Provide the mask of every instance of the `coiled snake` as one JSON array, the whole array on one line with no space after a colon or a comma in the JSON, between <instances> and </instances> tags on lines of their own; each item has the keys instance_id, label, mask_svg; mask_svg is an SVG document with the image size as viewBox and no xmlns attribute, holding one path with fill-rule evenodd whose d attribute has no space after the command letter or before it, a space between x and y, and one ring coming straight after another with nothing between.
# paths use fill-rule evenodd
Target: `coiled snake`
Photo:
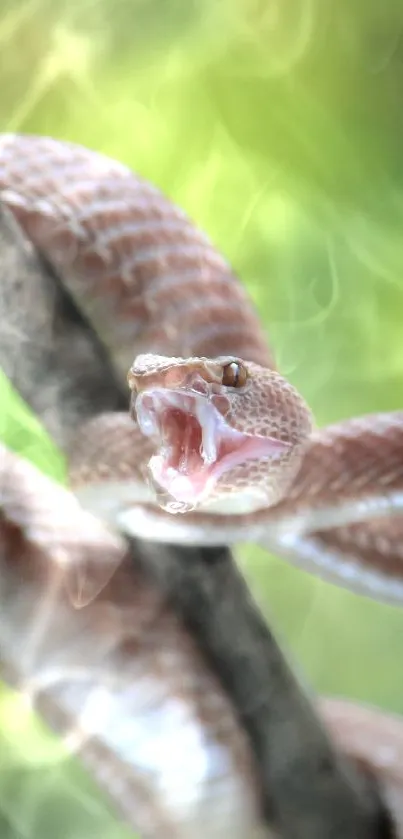
<instances>
[{"instance_id":1,"label":"coiled snake","mask_svg":"<svg viewBox=\"0 0 403 839\"><path fill-rule=\"evenodd\" d=\"M243 288L224 260L178 208L122 165L80 147L46 138L6 135L0 137L0 197L44 259L54 269L108 351L119 381L128 382L132 392L131 412L100 415L74 430L69 457L71 482L80 504L60 487L60 495L27 464L2 449L2 505L6 540L14 540L13 525L21 526L35 548L46 550L65 569L72 568L72 597L89 603L107 583L125 589L125 572L118 569L125 553L115 529L162 542L213 545L253 539L275 552L355 590L396 604L402 600L402 477L403 411L364 417L319 430L313 429L310 411L297 391L276 371L257 316ZM243 790L244 799L224 828L234 836L244 836L241 809L247 822L255 799ZM83 576L75 557L84 530L98 573ZM79 697L69 696L71 714ZM22 620L17 607L9 621ZM176 632L167 619L167 636ZM52 508L52 527L45 523ZM108 530L91 513L106 521ZM234 743L231 760L239 747Z\"/></svg>"},{"instance_id":2,"label":"coiled snake","mask_svg":"<svg viewBox=\"0 0 403 839\"><path fill-rule=\"evenodd\" d=\"M351 588L392 603L403 600L402 543L403 412L380 414L347 421L313 432L310 411L294 388L276 371L257 316L243 288L220 255L177 207L122 165L82 148L47 138L5 135L0 140L0 195L33 243L62 277L66 287L105 344L121 380L128 375L132 394L132 413L99 416L76 432L70 457L71 483L84 507L133 534L175 543L226 544L254 539L287 558Z\"/></svg>"}]
</instances>

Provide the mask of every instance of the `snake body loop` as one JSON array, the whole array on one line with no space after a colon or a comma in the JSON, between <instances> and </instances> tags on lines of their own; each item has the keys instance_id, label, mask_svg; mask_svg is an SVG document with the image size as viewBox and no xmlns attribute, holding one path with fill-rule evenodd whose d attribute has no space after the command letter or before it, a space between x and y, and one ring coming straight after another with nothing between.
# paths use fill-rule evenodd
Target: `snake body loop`
<instances>
[{"instance_id":1,"label":"snake body loop","mask_svg":"<svg viewBox=\"0 0 403 839\"><path fill-rule=\"evenodd\" d=\"M77 146L47 138L4 134L0 139L0 196L95 330L110 355L119 380L132 390L131 412L100 415L73 432L70 453L70 479L81 503L115 528L162 541L219 544L254 540L287 558L355 590L395 603L403 600L403 412L375 415L313 431L310 410L293 386L277 372L257 314L245 290L224 259L187 217L155 188L115 161Z\"/></svg>"}]
</instances>

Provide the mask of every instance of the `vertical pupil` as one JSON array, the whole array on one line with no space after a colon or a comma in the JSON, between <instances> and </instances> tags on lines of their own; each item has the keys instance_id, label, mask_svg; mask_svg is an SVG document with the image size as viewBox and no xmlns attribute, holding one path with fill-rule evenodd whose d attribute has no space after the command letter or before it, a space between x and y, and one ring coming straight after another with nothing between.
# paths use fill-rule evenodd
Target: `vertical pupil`
<instances>
[{"instance_id":1,"label":"vertical pupil","mask_svg":"<svg viewBox=\"0 0 403 839\"><path fill-rule=\"evenodd\" d=\"M237 386L239 378L239 367L236 363L232 363L230 366L231 372L233 379L234 386Z\"/></svg>"},{"instance_id":2,"label":"vertical pupil","mask_svg":"<svg viewBox=\"0 0 403 839\"><path fill-rule=\"evenodd\" d=\"M234 361L229 363L223 367L222 378L222 384L228 387L238 388L243 386L247 377L245 369L242 364Z\"/></svg>"},{"instance_id":3,"label":"vertical pupil","mask_svg":"<svg viewBox=\"0 0 403 839\"><path fill-rule=\"evenodd\" d=\"M224 368L223 374L223 383L228 386L237 387L239 383L239 374L240 370L239 366L236 362L232 362Z\"/></svg>"}]
</instances>

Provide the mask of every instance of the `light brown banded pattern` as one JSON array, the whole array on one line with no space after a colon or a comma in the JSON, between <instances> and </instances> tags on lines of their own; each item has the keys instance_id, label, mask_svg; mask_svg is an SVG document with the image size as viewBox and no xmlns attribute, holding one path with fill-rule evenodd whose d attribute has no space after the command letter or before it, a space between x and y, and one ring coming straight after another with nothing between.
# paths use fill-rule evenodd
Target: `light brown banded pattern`
<instances>
[{"instance_id":1,"label":"light brown banded pattern","mask_svg":"<svg viewBox=\"0 0 403 839\"><path fill-rule=\"evenodd\" d=\"M37 472L36 468L0 446L0 595L1 599L0 658L2 677L19 689L55 731L62 735L67 751L78 755L123 818L145 839L158 839L162 835L176 839L222 839L229 836L239 839L281 839L262 822L259 778L248 741L229 700L182 622L133 560L124 544L76 506L68 492ZM337 746L377 776L394 825L394 839L403 838L403 723L399 719L338 700L321 701L319 708ZM97 599L80 611L73 608L65 589L66 569L57 547L81 552L85 559L104 535L104 549L99 558L114 564L113 554L119 554L119 568ZM37 805L38 817L46 803L46 794ZM23 801L25 789L22 776L19 800Z\"/></svg>"},{"instance_id":2,"label":"light brown banded pattern","mask_svg":"<svg viewBox=\"0 0 403 839\"><path fill-rule=\"evenodd\" d=\"M143 476L154 443L141 435L126 416L100 417L79 431L72 457L72 474L81 500L89 509L133 534L180 542L216 543L256 540L285 557L357 591L397 604L403 600L403 564L400 554L403 454L402 412L346 421L310 434L310 413L298 393L276 372L259 320L242 286L225 261L180 209L124 166L86 149L47 138L4 134L0 141L0 194L36 247L51 265L106 346L122 382L135 355L147 352L155 364L141 370L136 360L131 375L135 403L139 398L138 388L157 394L160 427L168 398L187 398L195 383L181 382L174 393L169 378L176 369L185 378L197 368L210 404L223 358L235 357L250 370L249 382L237 393L223 389L225 435L234 428L256 443L283 441L289 449L280 454L273 452L237 465L221 477L196 511L184 516L161 516ZM175 445L186 437L191 410L187 407L177 431ZM166 477L165 467L154 472L154 484ZM166 498L160 493L160 504L166 504ZM177 487L168 476L167 485Z\"/></svg>"},{"instance_id":3,"label":"light brown banded pattern","mask_svg":"<svg viewBox=\"0 0 403 839\"><path fill-rule=\"evenodd\" d=\"M273 519L273 529L279 528L273 538L274 550L295 562L320 573L326 578L378 599L398 604L403 601L403 410L349 419L314 433L297 478L286 499L269 512ZM269 546L271 537L269 528L263 542Z\"/></svg>"},{"instance_id":4,"label":"light brown banded pattern","mask_svg":"<svg viewBox=\"0 0 403 839\"><path fill-rule=\"evenodd\" d=\"M1 652L3 672L43 710L46 718L65 734L132 825L147 837L250 837L263 829L255 762L230 702L180 621L141 575L129 567L124 540L87 516L70 494L37 475L31 466L0 449ZM50 139L7 135L0 139L0 196L104 342L122 383L135 354L144 352L187 357L235 356L264 369L260 383L280 383L258 319L244 290L223 259L186 217L156 190L121 165L85 149ZM377 417L314 434L308 443L309 413L297 393L283 380L294 410L274 411L274 431L286 437L298 416L305 421L299 454L303 465L277 505L252 516L188 514L176 528L177 519L131 498L131 475L138 470L137 453L145 455L149 442L140 438L128 415L108 415L86 426L74 453L86 486L96 476L99 511L119 529L126 524L126 529L150 537L186 540L225 542L254 537L286 556L320 570L329 553L322 532L335 539L333 570L339 581L390 600L401 600L400 567L394 567L389 588L368 585L362 569L367 561L349 523L357 570L354 581L341 573L347 514L357 516L356 499L375 500L376 514L386 498L385 514L399 508L400 419ZM355 716L363 724L350 752L382 774L379 744L391 742L379 719L366 726L365 714ZM168 763L160 751L153 778L143 773L141 737L151 735L153 707L170 751ZM94 717L91 702L107 675L105 717ZM178 784L190 779L188 799L176 794L171 761L174 750L180 764ZM74 611L64 590L74 577L81 602L92 601L80 612ZM348 707L344 721L332 723L335 736L348 752L343 736L355 715ZM380 551L367 560L378 581L385 576ZM304 549L310 538L319 540L319 558ZM92 571L86 575L78 556L80 545ZM172 706L183 713L172 728ZM384 456L390 450L387 460L396 464L393 480ZM244 421L251 424L259 418L249 412ZM377 518L378 536L387 530ZM361 545L367 528L359 524ZM401 724L396 720L394 729L401 737ZM124 752L132 733L130 755ZM119 713L126 724L121 731Z\"/></svg>"},{"instance_id":5,"label":"light brown banded pattern","mask_svg":"<svg viewBox=\"0 0 403 839\"><path fill-rule=\"evenodd\" d=\"M249 839L262 827L259 788L250 747L230 702L187 631L162 594L136 566L124 541L110 532L77 505L70 493L0 445L0 662L2 677L20 690L56 731L63 735L67 750L79 756L121 815L142 837L182 839L222 838ZM91 575L96 574L96 562L119 568L101 594L84 609L75 610L66 591L67 558L76 564L94 558Z\"/></svg>"},{"instance_id":6,"label":"light brown banded pattern","mask_svg":"<svg viewBox=\"0 0 403 839\"><path fill-rule=\"evenodd\" d=\"M211 246L206 236L189 221L183 211L176 207L154 187L121 164L81 147L47 138L4 134L0 139L0 187L2 200L10 207L32 241L61 274L68 289L106 344L121 376L125 378L134 356L145 349L169 356L178 354L178 335L183 355L210 355L218 340L221 354L234 352L257 363L271 365L271 359L258 318L241 283L236 279L224 258Z\"/></svg>"}]
</instances>

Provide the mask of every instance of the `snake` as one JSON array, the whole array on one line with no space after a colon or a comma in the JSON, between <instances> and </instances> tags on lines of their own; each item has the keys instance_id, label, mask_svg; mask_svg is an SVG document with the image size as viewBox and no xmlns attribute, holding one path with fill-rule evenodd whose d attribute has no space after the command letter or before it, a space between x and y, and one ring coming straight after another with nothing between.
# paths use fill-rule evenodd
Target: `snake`
<instances>
[{"instance_id":1,"label":"snake","mask_svg":"<svg viewBox=\"0 0 403 839\"><path fill-rule=\"evenodd\" d=\"M229 698L192 637L161 593L131 560L127 547L123 555L121 541L83 508L66 489L38 471L33 464L0 446L1 507L4 518L0 518L0 657L2 677L21 691L23 702L13 706L13 728L21 717L24 732L27 708L34 707L82 763L116 807L117 813L144 839L158 839L162 835L176 839L221 839L226 835L241 839L279 839L279 833L263 820L259 777L247 738ZM376 778L393 821L396 839L403 838L403 719L347 700L321 698L316 704L336 746ZM86 608L76 609L66 595L64 573L56 552L62 545L72 562L82 551L98 563L110 557L118 568L96 598L91 598ZM40 766L34 765L39 787L33 785L28 771L19 778L17 803L9 790L7 811L21 824L21 803L29 798L29 836L46 813L46 786ZM296 729L286 715L279 735L281 754L286 754L285 740L295 741ZM97 823L97 810L89 799L91 828L109 835L103 810ZM276 684L272 703L281 721L283 695ZM80 788L76 793L86 814L86 800ZM284 767L280 761L280 783L284 784ZM24 733L19 746L24 756ZM389 838L390 833L373 834Z\"/></svg>"},{"instance_id":2,"label":"snake","mask_svg":"<svg viewBox=\"0 0 403 839\"><path fill-rule=\"evenodd\" d=\"M400 535L402 412L390 412L348 420L317 430L305 400L277 370L258 315L239 279L203 233L162 193L121 164L95 152L64 141L27 135L0 135L0 198L51 270L55 272L110 356L117 381L128 391L127 412L101 413L73 430L67 452L71 493L60 487L2 446L0 450L2 579L2 666L11 683L30 685L55 728L66 733L67 722L77 721L69 735L78 745L89 725L91 739L82 750L83 758L132 824L141 823L143 835L206 835L249 836L259 823L258 785L248 747L227 700L177 620L141 578L128 571L127 546L120 533L165 543L212 545L254 541L289 560L353 590L398 605L402 598ZM400 721L328 700L320 710L344 750L385 774L385 793L400 822L402 732ZM145 704L153 696L157 704L164 695L166 721L159 735L170 738L172 713L184 715L183 736L191 737L190 786L198 779L199 796L185 805L172 786L172 764L144 767L157 773L151 788L125 768L125 739L138 729L140 715L150 737ZM87 608L73 613L62 597L57 570L75 572L84 549L91 572L72 580L72 599ZM97 667L110 678L110 702L101 718L91 717L91 694L97 693ZM135 690L126 679L127 649L134 646L139 659ZM36 623L39 603L41 630L28 642L21 628ZM27 589L20 592L15 573L26 558L30 571L21 571ZM148 655L159 647L166 651L157 662ZM88 701L90 709L84 720L79 711ZM210 765L205 759L208 751L216 756ZM64 649L63 670L60 674L60 649ZM121 714L126 728L115 724Z\"/></svg>"},{"instance_id":3,"label":"snake","mask_svg":"<svg viewBox=\"0 0 403 839\"><path fill-rule=\"evenodd\" d=\"M397 605L403 600L402 480L403 410L352 418L323 428L315 428L310 408L294 386L278 372L257 312L240 280L203 232L158 189L119 162L75 144L41 136L6 134L0 136L0 198L49 266L60 276L69 295L100 338L112 361L117 380L128 390L127 411L99 414L74 430L68 454L70 484L81 505L113 527L135 536L176 544L231 544L252 541L320 576L373 598Z\"/></svg>"}]
</instances>

